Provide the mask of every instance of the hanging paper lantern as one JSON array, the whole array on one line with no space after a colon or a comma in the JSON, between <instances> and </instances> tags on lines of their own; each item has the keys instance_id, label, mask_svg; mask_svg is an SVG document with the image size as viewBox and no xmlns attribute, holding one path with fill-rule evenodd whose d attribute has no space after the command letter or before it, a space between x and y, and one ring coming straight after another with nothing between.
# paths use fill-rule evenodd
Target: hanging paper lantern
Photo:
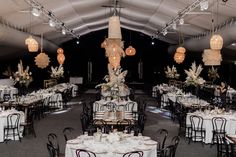
<instances>
[{"instance_id":1,"label":"hanging paper lantern","mask_svg":"<svg viewBox=\"0 0 236 157\"><path fill-rule=\"evenodd\" d=\"M129 46L125 51L126 55L129 56L134 56L136 53L135 47L134 49L132 46Z\"/></svg>"},{"instance_id":2,"label":"hanging paper lantern","mask_svg":"<svg viewBox=\"0 0 236 157\"><path fill-rule=\"evenodd\" d=\"M32 36L30 35L27 39L26 37L25 44L28 45L30 41L31 39L32 41Z\"/></svg>"},{"instance_id":3,"label":"hanging paper lantern","mask_svg":"<svg viewBox=\"0 0 236 157\"><path fill-rule=\"evenodd\" d=\"M178 47L176 50L176 52L183 53L187 52L185 51L187 50L183 47Z\"/></svg>"},{"instance_id":4,"label":"hanging paper lantern","mask_svg":"<svg viewBox=\"0 0 236 157\"><path fill-rule=\"evenodd\" d=\"M212 36L210 40L210 48L213 50L221 50L223 46L223 39L220 35L216 34Z\"/></svg>"},{"instance_id":5,"label":"hanging paper lantern","mask_svg":"<svg viewBox=\"0 0 236 157\"><path fill-rule=\"evenodd\" d=\"M58 48L57 51L58 54L64 53L64 50L62 48Z\"/></svg>"},{"instance_id":6,"label":"hanging paper lantern","mask_svg":"<svg viewBox=\"0 0 236 157\"><path fill-rule=\"evenodd\" d=\"M185 58L185 53L180 52L182 53L178 52L176 52L174 56L174 58L175 62L179 64L183 62Z\"/></svg>"},{"instance_id":7,"label":"hanging paper lantern","mask_svg":"<svg viewBox=\"0 0 236 157\"><path fill-rule=\"evenodd\" d=\"M50 59L47 54L46 54L42 52L38 54L35 58L35 62L38 67L43 69L47 67L49 65Z\"/></svg>"},{"instance_id":8,"label":"hanging paper lantern","mask_svg":"<svg viewBox=\"0 0 236 157\"><path fill-rule=\"evenodd\" d=\"M65 59L65 55L63 53L59 53L57 56L57 60L60 65L62 65L64 63Z\"/></svg>"},{"instance_id":9,"label":"hanging paper lantern","mask_svg":"<svg viewBox=\"0 0 236 157\"><path fill-rule=\"evenodd\" d=\"M204 62L204 65L208 66L212 66L221 65L222 57L222 56L219 50L205 49L202 55L202 59L203 57L202 61Z\"/></svg>"},{"instance_id":10,"label":"hanging paper lantern","mask_svg":"<svg viewBox=\"0 0 236 157\"><path fill-rule=\"evenodd\" d=\"M117 39L122 39L121 31L120 22L119 16L113 16L109 18L108 33L108 38Z\"/></svg>"}]
</instances>

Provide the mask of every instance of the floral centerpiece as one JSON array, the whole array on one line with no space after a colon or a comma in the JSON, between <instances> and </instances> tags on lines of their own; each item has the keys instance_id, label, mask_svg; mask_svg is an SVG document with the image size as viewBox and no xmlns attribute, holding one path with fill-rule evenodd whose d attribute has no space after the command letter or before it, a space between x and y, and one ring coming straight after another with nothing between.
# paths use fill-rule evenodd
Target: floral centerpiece
<instances>
[{"instance_id":1,"label":"floral centerpiece","mask_svg":"<svg viewBox=\"0 0 236 157\"><path fill-rule=\"evenodd\" d=\"M122 71L121 67L117 68L118 69L113 69L111 65L109 63L108 65L108 71L109 75L106 75L104 78L104 79L106 82L107 83L103 83L96 86L95 88L101 87L101 94L105 97L109 96L113 98L114 99L124 96L128 96L130 93L128 86L125 83L125 76L127 75L127 71Z\"/></svg>"},{"instance_id":2,"label":"floral centerpiece","mask_svg":"<svg viewBox=\"0 0 236 157\"><path fill-rule=\"evenodd\" d=\"M177 70L175 66L174 65L170 68L171 67L167 66L167 70L165 72L167 78L172 79L178 79L180 75L177 73Z\"/></svg>"},{"instance_id":3,"label":"floral centerpiece","mask_svg":"<svg viewBox=\"0 0 236 157\"><path fill-rule=\"evenodd\" d=\"M58 79L64 77L63 74L64 76L64 69L62 65L58 66L60 67L55 67L55 68L51 66L51 72L50 76L55 79Z\"/></svg>"},{"instance_id":4,"label":"floral centerpiece","mask_svg":"<svg viewBox=\"0 0 236 157\"><path fill-rule=\"evenodd\" d=\"M219 79L218 68L214 68L212 65L211 69L210 67L208 71L208 76L210 80L212 80L213 83L218 77Z\"/></svg>"},{"instance_id":5,"label":"floral centerpiece","mask_svg":"<svg viewBox=\"0 0 236 157\"><path fill-rule=\"evenodd\" d=\"M197 63L193 62L190 69L189 70L185 70L185 72L187 75L185 83L188 86L196 86L194 87L201 85L205 83L205 80L201 77L199 76L201 73L203 69L201 65L196 66L196 64Z\"/></svg>"},{"instance_id":6,"label":"floral centerpiece","mask_svg":"<svg viewBox=\"0 0 236 157\"><path fill-rule=\"evenodd\" d=\"M32 74L29 70L29 66L28 65L24 71L23 66L23 64L21 60L20 59L20 63L18 63L18 71L13 74L14 78L14 82L15 84L19 83L20 86L24 86L28 88L29 84L33 81Z\"/></svg>"}]
</instances>

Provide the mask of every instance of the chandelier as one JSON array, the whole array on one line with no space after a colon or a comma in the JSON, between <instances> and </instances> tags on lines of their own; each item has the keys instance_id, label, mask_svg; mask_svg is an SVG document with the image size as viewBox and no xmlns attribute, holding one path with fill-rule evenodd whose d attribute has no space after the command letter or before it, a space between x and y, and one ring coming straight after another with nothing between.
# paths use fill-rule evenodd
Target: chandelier
<instances>
[{"instance_id":1,"label":"chandelier","mask_svg":"<svg viewBox=\"0 0 236 157\"><path fill-rule=\"evenodd\" d=\"M220 50L205 49L202 55L202 60L204 63L204 65L209 66L211 66L220 65L222 60L222 56L220 52Z\"/></svg>"},{"instance_id":2,"label":"chandelier","mask_svg":"<svg viewBox=\"0 0 236 157\"><path fill-rule=\"evenodd\" d=\"M113 15L113 16L109 18L108 33L108 38L105 39L101 45L102 48L105 48L106 57L108 57L108 60L110 64L111 64L114 69L117 69L120 65L120 63L121 57L125 57L125 53L123 49L124 48L124 44L122 40L121 30L120 25L120 21L118 16Z\"/></svg>"}]
</instances>

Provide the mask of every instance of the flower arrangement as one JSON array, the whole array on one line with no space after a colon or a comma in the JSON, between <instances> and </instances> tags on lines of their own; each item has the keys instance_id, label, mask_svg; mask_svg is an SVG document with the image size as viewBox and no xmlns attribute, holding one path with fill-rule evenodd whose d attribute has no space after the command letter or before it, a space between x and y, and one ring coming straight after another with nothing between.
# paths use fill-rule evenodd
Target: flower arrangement
<instances>
[{"instance_id":1,"label":"flower arrangement","mask_svg":"<svg viewBox=\"0 0 236 157\"><path fill-rule=\"evenodd\" d=\"M190 69L189 70L185 70L185 72L187 75L186 80L185 82L187 86L194 85L192 86L196 86L201 85L205 83L205 80L201 77L199 76L201 72L203 69L201 65L198 66L197 67L195 62L193 62Z\"/></svg>"},{"instance_id":2,"label":"flower arrangement","mask_svg":"<svg viewBox=\"0 0 236 157\"><path fill-rule=\"evenodd\" d=\"M110 96L114 99L122 96L126 96L130 94L129 88L128 87L125 83L125 76L127 75L127 71L123 71L122 73L122 69L120 67L116 69L113 69L111 65L112 64L108 64L108 69L109 75L106 75L104 78L104 79L106 82L107 83L103 83L96 86L95 88L101 87L101 94L104 96Z\"/></svg>"},{"instance_id":3,"label":"flower arrangement","mask_svg":"<svg viewBox=\"0 0 236 157\"><path fill-rule=\"evenodd\" d=\"M53 78L58 79L65 76L63 76L64 74L64 69L62 65L58 66L60 67L55 67L55 68L51 66L51 72L50 76Z\"/></svg>"},{"instance_id":4,"label":"flower arrangement","mask_svg":"<svg viewBox=\"0 0 236 157\"><path fill-rule=\"evenodd\" d=\"M177 70L175 66L174 65L170 68L171 67L167 66L167 70L165 72L167 78L174 79L178 79L180 75L177 73Z\"/></svg>"},{"instance_id":5,"label":"flower arrangement","mask_svg":"<svg viewBox=\"0 0 236 157\"><path fill-rule=\"evenodd\" d=\"M32 74L33 73L29 72L29 67L28 65L24 71L23 66L23 64L21 60L20 59L20 63L18 63L18 71L13 74L14 78L14 83L16 83L14 84L19 83L20 86L25 85L23 86L28 87L31 82L33 81Z\"/></svg>"},{"instance_id":6,"label":"flower arrangement","mask_svg":"<svg viewBox=\"0 0 236 157\"><path fill-rule=\"evenodd\" d=\"M215 81L218 77L219 79L218 68L215 68L212 66L213 67L209 68L208 72L208 76L210 80Z\"/></svg>"}]
</instances>

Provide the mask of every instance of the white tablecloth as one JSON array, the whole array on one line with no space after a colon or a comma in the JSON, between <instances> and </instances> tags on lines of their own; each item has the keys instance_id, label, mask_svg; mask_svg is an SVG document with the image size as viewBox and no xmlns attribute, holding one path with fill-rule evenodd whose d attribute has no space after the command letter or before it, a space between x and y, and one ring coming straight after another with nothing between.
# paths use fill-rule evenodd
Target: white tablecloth
<instances>
[{"instance_id":1,"label":"white tablecloth","mask_svg":"<svg viewBox=\"0 0 236 157\"><path fill-rule=\"evenodd\" d=\"M107 140L106 136L102 136L102 138L101 142L99 142L95 141L93 136L87 136L81 135L83 136L80 136L76 139L71 140L67 142L66 147L65 153L65 157L76 157L76 149L85 149L91 151L95 153L97 157L122 157L124 153L137 150L143 151L144 155L144 157L155 157L157 153L156 151L157 147L157 142L153 141L148 137L138 137L132 136L123 138L123 140L116 142L111 143L107 141Z\"/></svg>"},{"instance_id":2,"label":"white tablecloth","mask_svg":"<svg viewBox=\"0 0 236 157\"><path fill-rule=\"evenodd\" d=\"M121 101L113 100L109 101L103 100L98 100L100 101L95 101L93 105L94 112L99 111L100 111L100 107L103 105L108 104L106 103L112 102L116 104L118 106L125 105L131 102L132 103L134 103L133 110L135 112L137 112L138 108L138 106L137 102L131 101L132 100L126 101ZM96 106L97 105L99 106Z\"/></svg>"},{"instance_id":3,"label":"white tablecloth","mask_svg":"<svg viewBox=\"0 0 236 157\"><path fill-rule=\"evenodd\" d=\"M213 135L212 130L213 132L212 119L214 117L223 117L227 119L227 121L225 129L227 134L235 134L236 128L236 115L228 114L229 115L223 114L218 114L212 115L208 113L209 114L204 114L203 112L201 113L188 113L187 116L186 120L186 124L188 125L192 124L190 122L190 115L197 115L203 117L203 128L205 128L206 132L205 139L205 143L207 144L212 142L212 137Z\"/></svg>"},{"instance_id":4,"label":"white tablecloth","mask_svg":"<svg viewBox=\"0 0 236 157\"><path fill-rule=\"evenodd\" d=\"M7 116L10 114L16 113L20 113L21 117L20 115L20 119L19 123L20 123L24 122L25 118L24 117L24 113L20 111L17 111L13 109L13 110L0 111L0 142L3 142L4 140L4 126L8 125L7 124ZM25 128L21 127L20 128L20 136L22 136L23 130ZM17 137L16 139L18 140Z\"/></svg>"}]
</instances>

